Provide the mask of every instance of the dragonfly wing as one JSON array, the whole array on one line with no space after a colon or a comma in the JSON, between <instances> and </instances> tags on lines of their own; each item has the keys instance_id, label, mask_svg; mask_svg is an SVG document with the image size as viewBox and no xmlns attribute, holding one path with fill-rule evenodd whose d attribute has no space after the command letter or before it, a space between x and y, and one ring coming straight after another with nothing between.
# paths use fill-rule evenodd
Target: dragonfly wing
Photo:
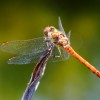
<instances>
[{"instance_id":1,"label":"dragonfly wing","mask_svg":"<svg viewBox=\"0 0 100 100\"><path fill-rule=\"evenodd\" d=\"M66 34L62 25L62 23L60 18L59 16L58 21L59 30L65 34L66 36Z\"/></svg>"},{"instance_id":2,"label":"dragonfly wing","mask_svg":"<svg viewBox=\"0 0 100 100\"><path fill-rule=\"evenodd\" d=\"M45 40L44 42L44 37L39 37L41 38L37 38L26 40L19 40L7 42L3 43L0 47L1 50L7 52L14 54L20 54L24 55L25 54L29 54L35 52L33 53L38 53L42 51L44 51L47 46Z\"/></svg>"},{"instance_id":3,"label":"dragonfly wing","mask_svg":"<svg viewBox=\"0 0 100 100\"><path fill-rule=\"evenodd\" d=\"M45 51L42 52L36 53L34 53L28 54L16 56L17 57L13 57L8 60L8 64L25 64L36 63ZM63 61L68 59L70 55L68 52L67 52L62 48L60 48L60 53L57 47L54 47L53 50L52 55L49 60L51 62Z\"/></svg>"},{"instance_id":4,"label":"dragonfly wing","mask_svg":"<svg viewBox=\"0 0 100 100\"><path fill-rule=\"evenodd\" d=\"M41 55L42 55L44 51L42 52L36 53L23 55L18 56L10 58L8 61L8 64L25 64L36 63L39 59Z\"/></svg>"},{"instance_id":5,"label":"dragonfly wing","mask_svg":"<svg viewBox=\"0 0 100 100\"><path fill-rule=\"evenodd\" d=\"M59 29L62 33L63 32L64 35L69 39L70 39L70 35L71 31L69 31L69 32L66 36L66 34L62 25L62 23L60 17L58 19L58 23Z\"/></svg>"},{"instance_id":6,"label":"dragonfly wing","mask_svg":"<svg viewBox=\"0 0 100 100\"><path fill-rule=\"evenodd\" d=\"M64 60L67 60L69 58L70 54L63 49L62 47L57 47L56 46L53 49L52 55L49 61L52 61L52 62L57 62L57 61L64 61ZM58 48L60 49L58 50ZM60 50L60 51L59 51Z\"/></svg>"}]
</instances>

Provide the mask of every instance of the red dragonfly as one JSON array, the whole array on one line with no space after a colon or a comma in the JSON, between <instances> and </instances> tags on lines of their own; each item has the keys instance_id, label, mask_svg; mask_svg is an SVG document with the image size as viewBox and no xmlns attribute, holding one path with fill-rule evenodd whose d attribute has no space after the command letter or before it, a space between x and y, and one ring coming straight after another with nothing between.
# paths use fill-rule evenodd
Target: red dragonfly
<instances>
[{"instance_id":1,"label":"red dragonfly","mask_svg":"<svg viewBox=\"0 0 100 100\"><path fill-rule=\"evenodd\" d=\"M52 43L55 44L52 54L51 58L50 58L51 60L49 61L54 61L65 60L69 58L69 54L71 54L72 55L82 63L95 74L99 77L100 77L100 73L97 69L84 59L78 54L75 51L70 45L70 32L66 35L65 31L64 30L59 16L58 24L59 26L59 30L52 26L46 27L44 30L45 37L43 37L27 40L19 40L7 42L4 42L1 46L1 50L3 50L3 51L15 54L16 54L20 55L16 57L11 57L13 58L9 59L8 63L11 64L26 64L31 63L37 61L37 60L43 53L48 46L48 42L46 41L51 40L52 40Z\"/></svg>"},{"instance_id":2,"label":"red dragonfly","mask_svg":"<svg viewBox=\"0 0 100 100\"><path fill-rule=\"evenodd\" d=\"M1 50L15 54L17 54L20 56L13 57L7 62L10 64L28 64L37 61L37 58L38 60L40 56L41 57L36 66L34 71L33 71L31 79L24 95L22 99L22 100L26 100L28 99L23 99L26 95L27 97L27 93L30 93L31 96L33 95L39 83L40 78L43 76L44 70L43 68L45 68L44 66L46 63L49 57L50 57L51 61L54 61L65 60L69 57L69 53L70 54L80 61L82 63L95 74L99 77L100 77L100 73L97 69L84 59L78 54L74 51L74 50L70 45L70 31L66 36L66 34L62 26L62 24L60 18L59 18L58 22L59 26L59 30L52 26L46 27L44 30L45 37L35 38L37 39L23 40L19 40L15 41L5 42L1 45ZM29 89L32 85L33 90L32 91L32 95L30 92L31 90ZM51 43L52 46L53 44L53 48L51 47L49 47ZM28 88L30 91L27 91ZM31 100L31 98L30 99L27 100ZM51 53L52 51L52 55Z\"/></svg>"}]
</instances>

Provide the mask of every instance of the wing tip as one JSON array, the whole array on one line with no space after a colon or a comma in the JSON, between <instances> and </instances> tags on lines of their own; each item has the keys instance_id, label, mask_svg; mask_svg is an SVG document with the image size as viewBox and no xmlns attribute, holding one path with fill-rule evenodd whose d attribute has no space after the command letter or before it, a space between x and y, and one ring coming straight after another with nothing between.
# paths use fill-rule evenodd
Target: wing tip
<instances>
[{"instance_id":1,"label":"wing tip","mask_svg":"<svg viewBox=\"0 0 100 100\"><path fill-rule=\"evenodd\" d=\"M0 45L6 45L10 42L7 41L5 42L4 42Z\"/></svg>"}]
</instances>

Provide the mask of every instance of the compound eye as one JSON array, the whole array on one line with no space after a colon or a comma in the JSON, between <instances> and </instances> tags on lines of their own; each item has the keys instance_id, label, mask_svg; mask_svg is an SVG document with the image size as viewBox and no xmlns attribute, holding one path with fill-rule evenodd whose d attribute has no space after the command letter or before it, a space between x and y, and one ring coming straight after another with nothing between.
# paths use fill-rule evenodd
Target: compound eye
<instances>
[{"instance_id":1,"label":"compound eye","mask_svg":"<svg viewBox=\"0 0 100 100\"><path fill-rule=\"evenodd\" d=\"M49 31L52 32L54 32L55 28L54 27L50 27Z\"/></svg>"}]
</instances>

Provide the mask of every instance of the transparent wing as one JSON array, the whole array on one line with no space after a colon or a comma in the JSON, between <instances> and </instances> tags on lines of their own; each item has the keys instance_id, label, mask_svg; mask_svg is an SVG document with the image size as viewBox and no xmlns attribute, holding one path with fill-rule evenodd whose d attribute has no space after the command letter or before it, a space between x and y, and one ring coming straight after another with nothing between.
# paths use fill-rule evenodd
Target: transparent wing
<instances>
[{"instance_id":1,"label":"transparent wing","mask_svg":"<svg viewBox=\"0 0 100 100\"><path fill-rule=\"evenodd\" d=\"M71 32L70 30L66 36L66 34L62 25L62 23L60 17L58 17L58 23L59 29L62 33L63 31L63 33L69 40L70 42L70 36Z\"/></svg>"},{"instance_id":2,"label":"transparent wing","mask_svg":"<svg viewBox=\"0 0 100 100\"><path fill-rule=\"evenodd\" d=\"M14 57L12 57L12 58L8 60L8 64L26 64L33 63L37 62L39 58L43 53L44 52L38 52L40 53L35 53L31 54L33 53L29 54L21 55Z\"/></svg>"},{"instance_id":3,"label":"transparent wing","mask_svg":"<svg viewBox=\"0 0 100 100\"><path fill-rule=\"evenodd\" d=\"M8 64L23 64L36 63L43 54L45 51L41 51L43 52L35 53L27 54L14 57L12 57L12 58L8 60ZM60 53L57 47L54 47L53 50L52 55L49 60L50 62L63 61L68 59L69 57L69 53L68 53L62 48L60 48Z\"/></svg>"},{"instance_id":4,"label":"transparent wing","mask_svg":"<svg viewBox=\"0 0 100 100\"><path fill-rule=\"evenodd\" d=\"M60 17L58 17L58 22L59 30L64 33L65 37L66 35L66 34L62 25L62 23Z\"/></svg>"},{"instance_id":5,"label":"transparent wing","mask_svg":"<svg viewBox=\"0 0 100 100\"><path fill-rule=\"evenodd\" d=\"M38 53L42 51L44 51L47 46L45 40L44 42L44 37L39 37L41 38L37 38L26 40L17 40L3 43L0 47L1 50L7 52L14 54L20 54L24 55L25 54L29 54L35 52L33 53Z\"/></svg>"},{"instance_id":6,"label":"transparent wing","mask_svg":"<svg viewBox=\"0 0 100 100\"><path fill-rule=\"evenodd\" d=\"M61 48L60 46L58 51L58 47L55 46L53 49L52 55L49 60L51 62L64 61L68 59L70 55L69 53L65 51L62 47ZM59 50L60 50L60 51L59 52Z\"/></svg>"}]
</instances>

